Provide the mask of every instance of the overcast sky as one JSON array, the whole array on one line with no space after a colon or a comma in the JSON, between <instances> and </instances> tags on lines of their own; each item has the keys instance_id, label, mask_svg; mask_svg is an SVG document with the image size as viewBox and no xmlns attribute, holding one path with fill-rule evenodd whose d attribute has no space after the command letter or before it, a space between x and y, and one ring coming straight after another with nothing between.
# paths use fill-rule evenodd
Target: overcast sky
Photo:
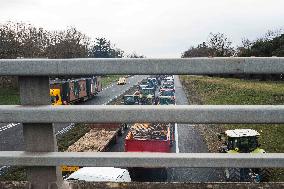
<instances>
[{"instance_id":1,"label":"overcast sky","mask_svg":"<svg viewBox=\"0 0 284 189\"><path fill-rule=\"evenodd\" d=\"M73 26L89 36L93 38L98 37L105 37L113 42L118 47L129 53L134 51L139 54L143 54L149 57L180 57L181 53L192 45L196 45L206 40L210 32L220 32L224 33L232 40L234 45L240 44L242 38L246 37L252 39L263 36L268 30L273 30L284 28L284 0L0 0L0 22L3 23L7 21L23 21L47 29L65 29L69 26Z\"/></svg>"}]
</instances>

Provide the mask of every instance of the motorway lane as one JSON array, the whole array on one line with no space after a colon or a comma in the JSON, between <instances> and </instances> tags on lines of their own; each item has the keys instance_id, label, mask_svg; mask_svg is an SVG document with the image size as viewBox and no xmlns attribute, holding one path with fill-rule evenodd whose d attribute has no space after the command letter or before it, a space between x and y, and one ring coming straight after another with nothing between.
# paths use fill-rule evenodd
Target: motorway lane
<instances>
[{"instance_id":1,"label":"motorway lane","mask_svg":"<svg viewBox=\"0 0 284 189\"><path fill-rule=\"evenodd\" d=\"M171 182L215 182L222 181L223 179L222 169L206 168L168 168L168 181ZM178 141L178 145L179 153L202 153L209 152L206 145L197 129L195 129L193 125L187 124L177 124ZM188 101L178 76L175 76L176 103L178 105L188 105Z\"/></svg>"},{"instance_id":2,"label":"motorway lane","mask_svg":"<svg viewBox=\"0 0 284 189\"><path fill-rule=\"evenodd\" d=\"M209 152L206 145L197 129L195 129L193 125L187 124L177 124L177 128L175 134L176 140L171 148L171 153L202 153ZM206 168L168 168L168 182L213 182L224 181L223 177L223 173L222 169ZM185 94L184 90L178 77L175 76L176 100L176 105L188 105L188 100ZM126 132L122 136L118 138L117 143L110 148L109 151L114 152L124 152L124 140L126 136Z\"/></svg>"},{"instance_id":3,"label":"motorway lane","mask_svg":"<svg viewBox=\"0 0 284 189\"><path fill-rule=\"evenodd\" d=\"M14 124L9 126L9 123L0 123L0 151L20 151L24 149L23 132L23 128L22 124ZM140 75L140 76L136 75L138 76L133 76L127 79L127 84L125 85L119 85L119 86L114 83L109 86L105 88L96 96L92 99L85 102L79 104L90 105L97 105L106 104L114 98L122 94L132 86L136 84L143 79L147 77L147 76ZM57 132L63 133L67 131L69 129L73 127L72 125L64 123L57 123L55 124L54 125L55 133L59 133Z\"/></svg>"}]
</instances>

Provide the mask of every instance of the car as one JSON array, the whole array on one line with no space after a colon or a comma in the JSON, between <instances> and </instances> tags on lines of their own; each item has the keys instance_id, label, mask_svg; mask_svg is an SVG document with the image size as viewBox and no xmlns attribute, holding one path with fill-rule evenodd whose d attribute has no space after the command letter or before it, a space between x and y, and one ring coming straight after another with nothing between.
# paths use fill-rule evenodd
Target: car
<instances>
[{"instance_id":1,"label":"car","mask_svg":"<svg viewBox=\"0 0 284 189\"><path fill-rule=\"evenodd\" d=\"M117 80L117 85L125 85L126 83L126 78L124 77L120 77L118 81Z\"/></svg>"},{"instance_id":2,"label":"car","mask_svg":"<svg viewBox=\"0 0 284 189\"><path fill-rule=\"evenodd\" d=\"M131 178L128 170L126 169L111 167L84 167L74 172L68 177L64 180L74 180L92 182L131 182Z\"/></svg>"}]
</instances>

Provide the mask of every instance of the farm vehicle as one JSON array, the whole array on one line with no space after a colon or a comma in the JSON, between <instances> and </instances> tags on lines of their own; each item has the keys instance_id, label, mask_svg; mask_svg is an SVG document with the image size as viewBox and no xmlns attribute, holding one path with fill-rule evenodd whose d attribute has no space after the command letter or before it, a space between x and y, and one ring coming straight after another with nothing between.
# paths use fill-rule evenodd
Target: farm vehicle
<instances>
[{"instance_id":1,"label":"farm vehicle","mask_svg":"<svg viewBox=\"0 0 284 189\"><path fill-rule=\"evenodd\" d=\"M236 129L234 130L228 130L218 135L219 140L224 142L224 146L219 147L219 152L224 153L253 153L251 154L260 153L265 153L265 150L260 148L260 145L257 138L261 135L257 131L250 129ZM225 168L225 176L228 181L235 182L257 182L268 181L270 174L269 170L264 168Z\"/></svg>"},{"instance_id":2,"label":"farm vehicle","mask_svg":"<svg viewBox=\"0 0 284 189\"><path fill-rule=\"evenodd\" d=\"M145 123L136 123L132 125L125 139L125 152L164 152L169 153L171 144L170 135L171 135L170 128L170 124L165 124L157 123L153 124ZM145 182L158 181L162 182L167 180L167 168L157 168L137 167L132 168L128 168L131 178L134 181Z\"/></svg>"},{"instance_id":3,"label":"farm vehicle","mask_svg":"<svg viewBox=\"0 0 284 189\"><path fill-rule=\"evenodd\" d=\"M155 89L153 88L144 88L140 89L140 94L139 99L140 97L140 103L143 105L152 105L154 103L155 95Z\"/></svg>"},{"instance_id":4,"label":"farm vehicle","mask_svg":"<svg viewBox=\"0 0 284 189\"><path fill-rule=\"evenodd\" d=\"M175 96L159 96L158 98L159 102L158 100L158 105L175 105L176 101L175 103Z\"/></svg>"},{"instance_id":5,"label":"farm vehicle","mask_svg":"<svg viewBox=\"0 0 284 189\"><path fill-rule=\"evenodd\" d=\"M126 82L126 78L124 77L120 77L117 82L117 85L124 85L128 82Z\"/></svg>"},{"instance_id":6,"label":"farm vehicle","mask_svg":"<svg viewBox=\"0 0 284 189\"><path fill-rule=\"evenodd\" d=\"M123 98L123 104L126 105L139 105L140 101L139 99L139 95L124 95Z\"/></svg>"}]
</instances>

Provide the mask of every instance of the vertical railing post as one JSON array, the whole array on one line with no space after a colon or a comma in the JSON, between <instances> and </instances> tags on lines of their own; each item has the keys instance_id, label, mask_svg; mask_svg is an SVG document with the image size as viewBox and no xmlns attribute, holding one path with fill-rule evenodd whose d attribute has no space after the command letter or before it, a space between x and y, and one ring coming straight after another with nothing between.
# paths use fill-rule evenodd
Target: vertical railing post
<instances>
[{"instance_id":1,"label":"vertical railing post","mask_svg":"<svg viewBox=\"0 0 284 189\"><path fill-rule=\"evenodd\" d=\"M52 123L30 123L32 124L23 123L23 130L25 147L25 151L34 152L50 152L57 151L57 144ZM21 76L23 77L19 77L20 97L22 105L50 105L49 86L49 77L46 76L40 77ZM54 188L61 188L62 181L62 177L58 167L27 167L28 180L31 184L32 188L39 189L46 189L51 187Z\"/></svg>"}]
</instances>

